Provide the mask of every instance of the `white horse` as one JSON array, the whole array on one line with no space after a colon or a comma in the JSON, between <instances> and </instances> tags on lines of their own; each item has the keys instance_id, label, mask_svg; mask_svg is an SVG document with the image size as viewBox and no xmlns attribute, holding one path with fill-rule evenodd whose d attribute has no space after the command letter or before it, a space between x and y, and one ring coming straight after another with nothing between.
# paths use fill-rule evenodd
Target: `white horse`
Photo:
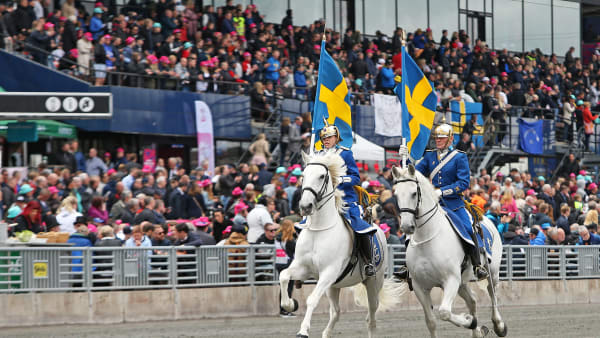
<instances>
[{"instance_id":1,"label":"white horse","mask_svg":"<svg viewBox=\"0 0 600 338\"><path fill-rule=\"evenodd\" d=\"M435 321L430 293L433 287L443 288L443 298L439 308L439 315L441 319L472 330L473 337L484 337L489 331L486 326L477 326L475 295L468 284L474 277L470 259L461 273L461 265L466 257L461 241L449 222L434 195L434 186L410 164L407 168L401 169L396 167L392 169L395 193L401 213L401 228L404 233L411 236L406 255L407 266L411 277L414 291L424 310L426 323L432 337L437 337ZM502 338L507 335L507 326L500 316L495 295L499 280L499 270L502 253L502 245L500 235L490 220L485 217L482 224L489 230L493 237L492 252L487 290L490 296L493 309L492 318L495 333ZM469 310L469 314L452 314L452 304L457 294L464 299Z\"/></svg>"},{"instance_id":2,"label":"white horse","mask_svg":"<svg viewBox=\"0 0 600 338\"><path fill-rule=\"evenodd\" d=\"M383 232L378 228L376 236L381 244L381 262L375 276L368 278L364 277L362 260L342 281L336 282L351 259L353 247L353 231L345 225L341 215L344 211L342 199L343 193L337 189L339 176L345 175L345 163L339 155L331 152L314 155L309 158L303 153L304 161L307 165L304 174L300 204L301 213L308 218L305 227L301 232L296 243L295 257L291 265L280 273L281 305L284 310L291 312L297 310L299 302L288 297L287 290L290 280L302 281L316 277L318 281L307 301L307 310L297 337L308 337L312 314L324 292L330 301L330 320L321 337L330 337L340 313L339 300L341 288L357 285L353 290L356 303L360 305L368 304L369 313L366 319L369 331L368 336L372 337L376 329L375 312L380 304L382 309L395 305L406 288L404 284L395 283L391 280L384 280L384 270L387 260L386 241ZM364 291L366 286L366 296Z\"/></svg>"}]
</instances>

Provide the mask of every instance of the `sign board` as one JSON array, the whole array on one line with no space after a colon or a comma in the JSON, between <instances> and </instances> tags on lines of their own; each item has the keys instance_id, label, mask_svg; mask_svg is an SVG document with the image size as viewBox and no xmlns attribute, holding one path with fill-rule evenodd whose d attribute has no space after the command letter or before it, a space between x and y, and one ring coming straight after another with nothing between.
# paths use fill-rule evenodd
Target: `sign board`
<instances>
[{"instance_id":1,"label":"sign board","mask_svg":"<svg viewBox=\"0 0 600 338\"><path fill-rule=\"evenodd\" d=\"M37 124L34 122L16 122L14 123L9 123L7 126L7 142L38 142L38 133Z\"/></svg>"},{"instance_id":2,"label":"sign board","mask_svg":"<svg viewBox=\"0 0 600 338\"><path fill-rule=\"evenodd\" d=\"M35 279L44 278L48 278L48 265L47 261L35 261L33 264L33 274Z\"/></svg>"},{"instance_id":3,"label":"sign board","mask_svg":"<svg viewBox=\"0 0 600 338\"><path fill-rule=\"evenodd\" d=\"M30 118L43 119L56 119L60 118L73 119L88 119L111 118L113 110L111 93L90 93L82 92L78 93L44 92L0 92L0 119L26 119Z\"/></svg>"}]
</instances>

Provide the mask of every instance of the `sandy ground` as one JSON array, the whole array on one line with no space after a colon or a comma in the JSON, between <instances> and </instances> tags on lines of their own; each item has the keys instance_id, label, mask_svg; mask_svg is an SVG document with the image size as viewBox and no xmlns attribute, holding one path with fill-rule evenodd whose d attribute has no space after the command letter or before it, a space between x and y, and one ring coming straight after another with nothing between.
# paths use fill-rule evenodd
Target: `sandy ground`
<instances>
[{"instance_id":1,"label":"sandy ground","mask_svg":"<svg viewBox=\"0 0 600 338\"><path fill-rule=\"evenodd\" d=\"M0 330L0 337L128 337L234 337L294 337L300 325L301 317L283 319L278 317L258 317L185 321L162 321L106 325L77 325L45 326L26 328L13 328ZM551 306L501 307L501 312L509 328L508 337L600 337L600 305L579 304L575 305ZM422 311L399 311L378 313L378 337L429 337L425 324ZM343 313L335 329L335 337L366 337L365 313ZM438 320L438 333L440 337L470 337L469 331ZM328 319L327 315L315 315L312 320L311 337L320 337ZM479 323L492 328L490 309L484 308L479 310ZM487 337L496 337L492 330Z\"/></svg>"}]
</instances>

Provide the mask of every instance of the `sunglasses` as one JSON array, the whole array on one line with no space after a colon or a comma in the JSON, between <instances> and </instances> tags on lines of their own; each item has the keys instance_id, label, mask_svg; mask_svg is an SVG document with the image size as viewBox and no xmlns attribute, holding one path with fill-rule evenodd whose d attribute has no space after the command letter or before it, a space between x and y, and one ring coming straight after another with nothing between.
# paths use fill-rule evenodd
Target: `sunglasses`
<instances>
[{"instance_id":1,"label":"sunglasses","mask_svg":"<svg viewBox=\"0 0 600 338\"><path fill-rule=\"evenodd\" d=\"M279 230L277 229L269 229L266 231L271 232L275 232Z\"/></svg>"}]
</instances>

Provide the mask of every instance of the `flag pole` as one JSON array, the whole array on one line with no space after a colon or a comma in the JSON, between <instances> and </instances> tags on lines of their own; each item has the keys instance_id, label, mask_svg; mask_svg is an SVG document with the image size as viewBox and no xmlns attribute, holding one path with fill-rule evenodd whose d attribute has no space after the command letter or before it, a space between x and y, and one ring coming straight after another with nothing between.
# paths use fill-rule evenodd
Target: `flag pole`
<instances>
[{"instance_id":1,"label":"flag pole","mask_svg":"<svg viewBox=\"0 0 600 338\"><path fill-rule=\"evenodd\" d=\"M403 54L406 43L406 33L404 29L402 29L401 32L401 51ZM402 159L402 167L406 169L407 160L407 156L403 154ZM405 136L404 138L403 136L401 142L402 146L406 146L407 145ZM404 68L405 67L404 60L402 60L402 68ZM401 76L404 77L404 71ZM402 86L402 82L399 84ZM403 89L402 87L402 92L403 92L404 87ZM404 100L404 98L401 99Z\"/></svg>"},{"instance_id":2,"label":"flag pole","mask_svg":"<svg viewBox=\"0 0 600 338\"><path fill-rule=\"evenodd\" d=\"M313 155L314 154L315 146L315 139L314 120L311 126L311 138L310 142L309 155ZM323 22L323 30L322 41L325 42L326 40L325 29L326 31L326 23L324 19ZM314 116L314 111L319 98L318 95L315 98L315 102L313 110L313 118ZM319 70L318 77L322 76L321 75L321 62L319 62ZM317 79L317 84L319 83ZM320 56L322 52L323 51L321 51ZM318 93L318 89L317 87L317 91Z\"/></svg>"}]
</instances>

